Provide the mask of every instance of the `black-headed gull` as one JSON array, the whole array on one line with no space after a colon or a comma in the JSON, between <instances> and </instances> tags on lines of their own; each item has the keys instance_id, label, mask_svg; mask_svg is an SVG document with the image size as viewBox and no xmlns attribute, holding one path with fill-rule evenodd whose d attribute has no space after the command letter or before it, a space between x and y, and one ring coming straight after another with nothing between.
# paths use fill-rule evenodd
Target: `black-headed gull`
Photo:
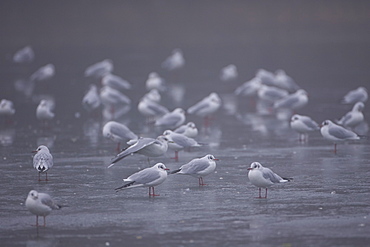
<instances>
[{"instance_id":1,"label":"black-headed gull","mask_svg":"<svg viewBox=\"0 0 370 247\"><path fill-rule=\"evenodd\" d=\"M204 98L200 101L192 106L188 108L187 113L189 114L193 114L204 118L204 124L207 128L209 124L209 119L211 115L215 113L221 107L222 103L221 99L217 93L213 92L211 94Z\"/></svg>"},{"instance_id":2,"label":"black-headed gull","mask_svg":"<svg viewBox=\"0 0 370 247\"><path fill-rule=\"evenodd\" d=\"M167 170L170 170L162 163L158 163L153 166L149 168L146 168L138 172L133 174L127 178L123 179L124 183L125 184L120 187L116 188L115 191L117 192L121 190L140 187L149 187L149 196L159 196L159 194L155 194L154 190L154 186L160 185L161 184L166 180L167 176Z\"/></svg>"},{"instance_id":3,"label":"black-headed gull","mask_svg":"<svg viewBox=\"0 0 370 247\"><path fill-rule=\"evenodd\" d=\"M177 133L170 130L166 130L163 134L169 141L168 145L169 149L171 149L175 151L175 158L174 156L175 161L178 161L178 152L184 148L197 147L201 146L197 141L183 134Z\"/></svg>"},{"instance_id":4,"label":"black-headed gull","mask_svg":"<svg viewBox=\"0 0 370 247\"><path fill-rule=\"evenodd\" d=\"M53 102L49 100L44 99L42 100L41 100L36 110L36 115L37 119L44 121L51 120L55 117L55 115L52 111L54 107L54 103Z\"/></svg>"},{"instance_id":5,"label":"black-headed gull","mask_svg":"<svg viewBox=\"0 0 370 247\"><path fill-rule=\"evenodd\" d=\"M354 128L358 125L364 120L364 116L362 112L365 106L363 102L357 102L353 107L351 111L347 112L344 116L337 121L338 124L343 126L345 127Z\"/></svg>"},{"instance_id":6,"label":"black-headed gull","mask_svg":"<svg viewBox=\"0 0 370 247\"><path fill-rule=\"evenodd\" d=\"M82 102L83 107L89 112L91 112L95 110L96 109L98 109L101 104L100 95L99 97L98 89L96 85L92 84L87 92L84 96Z\"/></svg>"},{"instance_id":7,"label":"black-headed gull","mask_svg":"<svg viewBox=\"0 0 370 247\"><path fill-rule=\"evenodd\" d=\"M299 109L305 106L308 102L308 96L306 91L302 89L299 89L294 93L286 96L278 100L274 103L274 108L283 108L293 110Z\"/></svg>"},{"instance_id":8,"label":"black-headed gull","mask_svg":"<svg viewBox=\"0 0 370 247\"><path fill-rule=\"evenodd\" d=\"M318 123L317 123L308 116L298 115L300 114L296 114L291 117L290 125L292 129L300 134L299 140L301 141L305 141L307 136L309 132L315 131L320 129L320 127Z\"/></svg>"},{"instance_id":9,"label":"black-headed gull","mask_svg":"<svg viewBox=\"0 0 370 247\"><path fill-rule=\"evenodd\" d=\"M166 107L165 107L161 105L155 101L151 100L147 97L144 96L140 101L138 105L138 110L141 114L147 118L147 122L151 122L156 120L158 118L170 112L169 111Z\"/></svg>"},{"instance_id":10,"label":"black-headed gull","mask_svg":"<svg viewBox=\"0 0 370 247\"><path fill-rule=\"evenodd\" d=\"M15 114L15 112L14 105L12 101L6 99L2 99L0 102L0 116L11 116Z\"/></svg>"},{"instance_id":11,"label":"black-headed gull","mask_svg":"<svg viewBox=\"0 0 370 247\"><path fill-rule=\"evenodd\" d=\"M41 67L30 76L30 81L43 81L52 78L55 74L55 66L52 64L48 64L46 65Z\"/></svg>"},{"instance_id":12,"label":"black-headed gull","mask_svg":"<svg viewBox=\"0 0 370 247\"><path fill-rule=\"evenodd\" d=\"M267 198L267 193L268 187L269 187L276 183L282 183L287 182L292 180L292 178L283 178L278 175L271 170L271 169L264 167L258 162L253 162L248 169L249 170L248 175L249 181L255 186L259 188L259 194L258 198ZM265 188L265 195L266 196L262 197L261 192L261 188Z\"/></svg>"},{"instance_id":13,"label":"black-headed gull","mask_svg":"<svg viewBox=\"0 0 370 247\"><path fill-rule=\"evenodd\" d=\"M106 75L112 72L114 67L113 64L112 60L108 59L106 59L102 61L89 66L86 68L84 73L85 77L90 77L101 78Z\"/></svg>"},{"instance_id":14,"label":"black-headed gull","mask_svg":"<svg viewBox=\"0 0 370 247\"><path fill-rule=\"evenodd\" d=\"M137 142L134 144L130 146L117 155L111 162L111 164L107 167L109 168L122 159L132 154L136 153L141 154L148 157L157 157L162 155L167 152L168 146L168 139L164 136L160 135L162 136L158 136L156 139L150 138L139 138Z\"/></svg>"},{"instance_id":15,"label":"black-headed gull","mask_svg":"<svg viewBox=\"0 0 370 247\"><path fill-rule=\"evenodd\" d=\"M219 76L221 81L229 81L237 79L238 75L237 67L233 64L230 64L224 67L220 70L220 76Z\"/></svg>"},{"instance_id":16,"label":"black-headed gull","mask_svg":"<svg viewBox=\"0 0 370 247\"><path fill-rule=\"evenodd\" d=\"M148 77L145 83L146 87L147 90L149 91L153 89L155 89L159 91L166 91L166 89L165 80L161 77L156 72L152 72L150 73L149 73Z\"/></svg>"},{"instance_id":17,"label":"black-headed gull","mask_svg":"<svg viewBox=\"0 0 370 247\"><path fill-rule=\"evenodd\" d=\"M35 54L31 46L27 46L17 51L13 56L13 62L18 63L29 63L33 61L34 60Z\"/></svg>"},{"instance_id":18,"label":"black-headed gull","mask_svg":"<svg viewBox=\"0 0 370 247\"><path fill-rule=\"evenodd\" d=\"M56 203L50 196L49 194L37 192L36 190L31 190L28 195L26 200L25 203L26 208L33 214L36 215L36 224L37 228L39 226L38 221L38 216L42 216L44 220L43 223L44 228L46 225L46 216L50 214L50 212L54 209L59 209L62 207Z\"/></svg>"},{"instance_id":19,"label":"black-headed gull","mask_svg":"<svg viewBox=\"0 0 370 247\"><path fill-rule=\"evenodd\" d=\"M203 177L208 175L214 172L216 168L216 162L214 161L219 161L213 155L209 154L208 154L201 158L196 158L187 163L183 165L178 169L170 173L173 174L177 174L188 175L199 178L198 179L199 185L201 186L206 185L203 181Z\"/></svg>"},{"instance_id":20,"label":"black-headed gull","mask_svg":"<svg viewBox=\"0 0 370 247\"><path fill-rule=\"evenodd\" d=\"M129 82L118 76L110 73L107 74L102 77L102 85L104 86L108 86L117 90L122 91L126 90L131 89L131 85Z\"/></svg>"},{"instance_id":21,"label":"black-headed gull","mask_svg":"<svg viewBox=\"0 0 370 247\"><path fill-rule=\"evenodd\" d=\"M291 93L296 92L299 88L299 87L291 77L287 75L285 71L280 69L275 72L275 78L276 86L286 90Z\"/></svg>"},{"instance_id":22,"label":"black-headed gull","mask_svg":"<svg viewBox=\"0 0 370 247\"><path fill-rule=\"evenodd\" d=\"M44 145L40 145L35 151L33 151L35 154L33 158L33 167L37 170L39 174L38 175L39 179L37 180L41 181L40 176L41 173L45 173L46 175L45 181L48 181L47 172L53 165L53 157L50 152L48 148Z\"/></svg>"},{"instance_id":23,"label":"black-headed gull","mask_svg":"<svg viewBox=\"0 0 370 247\"><path fill-rule=\"evenodd\" d=\"M120 149L120 144L121 142L125 142L129 144L134 144L138 140L138 136L134 133L125 125L121 123L114 121L109 121L104 125L102 130L103 136L112 140L112 141L117 143L117 150L119 153Z\"/></svg>"},{"instance_id":24,"label":"black-headed gull","mask_svg":"<svg viewBox=\"0 0 370 247\"><path fill-rule=\"evenodd\" d=\"M155 126L162 126L168 128L173 129L178 127L184 123L186 118L185 115L185 111L181 108L176 108L171 112L167 113L159 118L155 121Z\"/></svg>"},{"instance_id":25,"label":"black-headed gull","mask_svg":"<svg viewBox=\"0 0 370 247\"><path fill-rule=\"evenodd\" d=\"M356 134L356 133L336 124L329 120L326 120L322 123L320 131L323 137L328 140L334 142L334 152L336 153L337 150L336 145L337 147L337 142L340 142L348 140L357 140L361 138Z\"/></svg>"},{"instance_id":26,"label":"black-headed gull","mask_svg":"<svg viewBox=\"0 0 370 247\"><path fill-rule=\"evenodd\" d=\"M354 104L358 102L362 102L364 103L367 101L368 97L368 93L366 88L364 87L358 87L357 89L349 91L343 98L342 101L342 103L347 104Z\"/></svg>"},{"instance_id":27,"label":"black-headed gull","mask_svg":"<svg viewBox=\"0 0 370 247\"><path fill-rule=\"evenodd\" d=\"M169 71L176 70L182 68L185 64L185 60L183 56L182 50L177 48L178 49L174 49L169 57L168 57L162 62L161 67Z\"/></svg>"},{"instance_id":28,"label":"black-headed gull","mask_svg":"<svg viewBox=\"0 0 370 247\"><path fill-rule=\"evenodd\" d=\"M236 89L234 92L235 95L246 96L256 96L260 87L261 87L261 80L258 78L256 77L244 83L238 87Z\"/></svg>"},{"instance_id":29,"label":"black-headed gull","mask_svg":"<svg viewBox=\"0 0 370 247\"><path fill-rule=\"evenodd\" d=\"M175 133L179 133L191 138L193 138L197 136L198 134L198 130L194 122L188 122L187 124L179 126L179 127L174 130Z\"/></svg>"}]
</instances>

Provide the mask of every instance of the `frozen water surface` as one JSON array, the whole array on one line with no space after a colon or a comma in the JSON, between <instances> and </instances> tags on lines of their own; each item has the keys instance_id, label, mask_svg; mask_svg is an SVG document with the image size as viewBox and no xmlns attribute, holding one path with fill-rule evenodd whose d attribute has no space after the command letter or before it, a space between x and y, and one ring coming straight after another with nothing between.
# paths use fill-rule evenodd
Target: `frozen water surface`
<instances>
[{"instance_id":1,"label":"frozen water surface","mask_svg":"<svg viewBox=\"0 0 370 247\"><path fill-rule=\"evenodd\" d=\"M1 177L0 182L0 238L2 246L368 246L370 241L370 145L367 139L339 144L337 154L333 154L333 145L322 138L319 132L312 133L307 143L299 143L297 134L290 130L288 120L279 120L274 116L261 116L254 113L252 100L241 97L237 98L232 93L237 86L253 77L258 68L272 70L283 69L303 88L309 93L309 104L297 113L311 116L317 122L340 117L352 107L339 104L341 97L347 92L360 86L370 89L368 17L369 4L361 3L353 4L347 3L322 5L305 3L306 7L281 3L266 8L250 1L211 4L200 3L193 8L180 2L170 4L162 2L150 5L130 4L85 5L81 0L77 7L45 4L32 1L23 7L15 2L2 3L1 13L7 21L1 21L3 43L0 47L1 61L1 97L13 100L17 109L13 121L1 121L0 138ZM149 163L162 162L172 170L193 159L210 153L219 159L216 172L204 178L205 186L198 186L197 178L170 174L164 183L156 187L157 198L148 198L148 188L138 188L115 193L114 188L121 186L122 179L149 165L146 157L138 155L129 156L107 170L117 144L103 138L101 131L104 122L98 114L86 114L80 101L92 80L82 77L85 67L107 58L113 59L114 73L128 80L134 86L127 94L133 102L131 109L121 120L137 134L155 137L163 131L146 125L145 120L136 110L137 104L145 92L144 82L150 72L157 71L173 86L172 91L178 93L176 97L164 96L162 103L171 109L180 106L186 109L213 91L219 93L225 104L214 117L209 129L202 128L202 119L187 115L187 121L194 121L201 130L196 140L206 145L179 153L180 162L172 160L173 153L169 150L165 156L151 159ZM268 199L257 199L258 189L248 182L247 169L253 161L258 161L282 176L295 178L292 182L275 185L269 189ZM46 218L48 226L35 228L35 217L23 205L30 189L48 193L64 207L53 212ZM52 80L36 84L33 97L27 98L14 90L13 81L30 75L42 65L55 62L56 74ZM54 157L54 166L48 174L50 182L38 182L37 172L32 167L32 151L40 144L46 144ZM41 94L53 95L56 103L56 118L47 126L42 126L35 118L36 101ZM161 70L160 64L173 48L178 47L184 51L186 66L182 71L171 73ZM35 51L35 63L30 65L14 65L8 59L10 53L30 43ZM219 69L230 63L238 65L239 80L227 83L218 80ZM364 113L367 121L370 113L367 102ZM185 10L194 14L187 18L182 14ZM85 19L81 19L81 7L85 8ZM293 14L308 11L308 15L297 16ZM69 19L61 14L69 11ZM220 19L215 13L226 14ZM50 11L41 13L42 8ZM16 11L25 8L29 11Z\"/></svg>"}]
</instances>

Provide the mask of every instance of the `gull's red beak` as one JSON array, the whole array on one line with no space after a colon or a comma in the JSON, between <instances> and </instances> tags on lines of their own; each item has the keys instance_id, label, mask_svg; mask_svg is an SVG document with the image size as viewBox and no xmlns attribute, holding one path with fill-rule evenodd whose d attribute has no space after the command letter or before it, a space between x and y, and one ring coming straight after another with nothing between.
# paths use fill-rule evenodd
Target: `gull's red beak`
<instances>
[{"instance_id":1,"label":"gull's red beak","mask_svg":"<svg viewBox=\"0 0 370 247\"><path fill-rule=\"evenodd\" d=\"M246 169L248 170L252 170L254 169L250 167L248 168Z\"/></svg>"}]
</instances>

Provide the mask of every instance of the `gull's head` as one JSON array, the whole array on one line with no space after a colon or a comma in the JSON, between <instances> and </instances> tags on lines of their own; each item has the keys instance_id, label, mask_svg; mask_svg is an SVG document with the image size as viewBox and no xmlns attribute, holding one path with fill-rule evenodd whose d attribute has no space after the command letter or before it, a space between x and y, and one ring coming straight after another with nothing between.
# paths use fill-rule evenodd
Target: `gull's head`
<instances>
[{"instance_id":1,"label":"gull's head","mask_svg":"<svg viewBox=\"0 0 370 247\"><path fill-rule=\"evenodd\" d=\"M354 105L353 109L356 111L357 111L361 112L364 108L365 106L363 102L358 102Z\"/></svg>"},{"instance_id":2,"label":"gull's head","mask_svg":"<svg viewBox=\"0 0 370 247\"><path fill-rule=\"evenodd\" d=\"M215 158L213 155L209 154L205 156L207 157L207 159L211 161L217 161L220 159Z\"/></svg>"},{"instance_id":3,"label":"gull's head","mask_svg":"<svg viewBox=\"0 0 370 247\"><path fill-rule=\"evenodd\" d=\"M324 120L326 121L323 121L320 127L328 126L333 123L329 120Z\"/></svg>"},{"instance_id":4,"label":"gull's head","mask_svg":"<svg viewBox=\"0 0 370 247\"><path fill-rule=\"evenodd\" d=\"M40 145L37 149L32 152L36 153L41 151L45 151L49 152L49 149L44 145Z\"/></svg>"},{"instance_id":5,"label":"gull's head","mask_svg":"<svg viewBox=\"0 0 370 247\"><path fill-rule=\"evenodd\" d=\"M161 170L166 170L164 171L170 170L162 163L158 163L154 166L158 169Z\"/></svg>"},{"instance_id":6,"label":"gull's head","mask_svg":"<svg viewBox=\"0 0 370 247\"><path fill-rule=\"evenodd\" d=\"M299 120L300 119L300 115L296 114L294 114L291 118L291 122L294 122Z\"/></svg>"},{"instance_id":7,"label":"gull's head","mask_svg":"<svg viewBox=\"0 0 370 247\"><path fill-rule=\"evenodd\" d=\"M177 108L172 112L176 113L185 114L185 111L181 108Z\"/></svg>"},{"instance_id":8,"label":"gull's head","mask_svg":"<svg viewBox=\"0 0 370 247\"><path fill-rule=\"evenodd\" d=\"M187 125L188 127L192 128L196 128L195 124L192 122L188 122Z\"/></svg>"},{"instance_id":9,"label":"gull's head","mask_svg":"<svg viewBox=\"0 0 370 247\"><path fill-rule=\"evenodd\" d=\"M248 170L261 169L262 167L262 165L258 162L253 162L252 164L251 162L250 168L249 166Z\"/></svg>"},{"instance_id":10,"label":"gull's head","mask_svg":"<svg viewBox=\"0 0 370 247\"><path fill-rule=\"evenodd\" d=\"M38 198L38 192L35 190L31 190L28 195L28 197L29 197L35 200Z\"/></svg>"},{"instance_id":11,"label":"gull's head","mask_svg":"<svg viewBox=\"0 0 370 247\"><path fill-rule=\"evenodd\" d=\"M164 136L167 136L171 134L172 133L174 132L170 130L165 130L163 133Z\"/></svg>"}]
</instances>

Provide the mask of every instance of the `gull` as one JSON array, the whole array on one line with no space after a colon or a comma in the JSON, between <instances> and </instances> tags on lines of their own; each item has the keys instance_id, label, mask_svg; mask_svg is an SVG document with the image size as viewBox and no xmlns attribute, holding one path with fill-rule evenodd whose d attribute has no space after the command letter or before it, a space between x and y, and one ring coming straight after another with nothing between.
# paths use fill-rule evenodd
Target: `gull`
<instances>
[{"instance_id":1,"label":"gull","mask_svg":"<svg viewBox=\"0 0 370 247\"><path fill-rule=\"evenodd\" d=\"M167 151L168 147L168 140L165 136L161 135L162 136L158 136L156 139L150 138L144 138L140 137L136 143L132 145L125 149L114 158L113 159L108 167L109 168L122 159L126 157L135 153L141 154L148 157L157 157L162 155Z\"/></svg>"},{"instance_id":2,"label":"gull","mask_svg":"<svg viewBox=\"0 0 370 247\"><path fill-rule=\"evenodd\" d=\"M141 114L147 118L147 122L151 122L152 120L150 119L153 119L153 121L159 117L160 117L170 112L169 111L166 107L165 107L161 105L155 101L151 100L147 97L143 97L139 103L138 106L138 110Z\"/></svg>"},{"instance_id":3,"label":"gull","mask_svg":"<svg viewBox=\"0 0 370 247\"><path fill-rule=\"evenodd\" d=\"M278 100L274 103L274 108L283 108L293 110L299 109L305 106L308 102L308 96L306 91L302 89L299 89L294 93L286 96Z\"/></svg>"},{"instance_id":4,"label":"gull","mask_svg":"<svg viewBox=\"0 0 370 247\"><path fill-rule=\"evenodd\" d=\"M15 112L14 105L12 101L6 99L2 99L0 102L0 116L11 116L15 114Z\"/></svg>"},{"instance_id":5,"label":"gull","mask_svg":"<svg viewBox=\"0 0 370 247\"><path fill-rule=\"evenodd\" d=\"M145 83L146 87L146 88L148 91L154 89L158 90L159 91L166 91L166 89L165 80L158 75L158 73L154 72L150 72L152 73L149 73L148 77Z\"/></svg>"},{"instance_id":6,"label":"gull","mask_svg":"<svg viewBox=\"0 0 370 247\"><path fill-rule=\"evenodd\" d=\"M33 81L43 81L49 79L55 75L55 66L52 64L48 64L46 65L41 67L30 76L30 80Z\"/></svg>"},{"instance_id":7,"label":"gull","mask_svg":"<svg viewBox=\"0 0 370 247\"><path fill-rule=\"evenodd\" d=\"M237 87L235 91L234 92L235 95L248 96L256 96L259 89L261 86L262 81L258 78L256 77L242 84L241 86Z\"/></svg>"},{"instance_id":8,"label":"gull","mask_svg":"<svg viewBox=\"0 0 370 247\"><path fill-rule=\"evenodd\" d=\"M120 143L122 142L126 142L129 144L137 143L135 142L138 140L138 136L129 129L126 125L119 123L115 121L108 121L103 127L103 136L110 139L114 142L117 142L117 151L120 151Z\"/></svg>"},{"instance_id":9,"label":"gull","mask_svg":"<svg viewBox=\"0 0 370 247\"><path fill-rule=\"evenodd\" d=\"M186 136L186 135L178 133L176 133L170 130L166 130L163 134L170 142L168 143L168 147L173 150L175 151L175 158L174 156L175 161L178 161L178 152L184 148L197 147L201 146L197 141L192 138Z\"/></svg>"},{"instance_id":10,"label":"gull","mask_svg":"<svg viewBox=\"0 0 370 247\"><path fill-rule=\"evenodd\" d=\"M183 124L185 121L185 111L181 108L176 108L171 112L167 113L159 118L155 121L155 126L163 126L172 129L176 128Z\"/></svg>"},{"instance_id":11,"label":"gull","mask_svg":"<svg viewBox=\"0 0 370 247\"><path fill-rule=\"evenodd\" d=\"M315 131L320 129L319 125L313 120L308 116L298 115L300 114L296 114L291 117L290 125L292 129L300 134L299 140L302 141L306 140L306 138L309 132Z\"/></svg>"},{"instance_id":12,"label":"gull","mask_svg":"<svg viewBox=\"0 0 370 247\"><path fill-rule=\"evenodd\" d=\"M213 92L211 94L200 101L194 105L188 108L187 113L196 115L202 117L204 117L204 125L207 127L209 125L209 121L210 115L211 115L217 111L221 106L222 102L220 97L219 97L217 93Z\"/></svg>"},{"instance_id":13,"label":"gull","mask_svg":"<svg viewBox=\"0 0 370 247\"><path fill-rule=\"evenodd\" d=\"M320 131L323 137L326 139L334 142L334 152L335 154L337 150L336 145L337 147L337 142L340 142L348 140L357 140L361 138L356 134L356 133L336 124L329 120L326 120L322 123Z\"/></svg>"},{"instance_id":14,"label":"gull","mask_svg":"<svg viewBox=\"0 0 370 247\"><path fill-rule=\"evenodd\" d=\"M83 107L89 112L91 112L98 108L101 104L100 95L99 97L98 89L96 85L92 84L89 89L87 93L84 96L82 102Z\"/></svg>"},{"instance_id":15,"label":"gull","mask_svg":"<svg viewBox=\"0 0 370 247\"><path fill-rule=\"evenodd\" d=\"M43 181L40 179L40 175L41 173L45 173L46 175L46 177L45 181L48 181L47 175L47 171L53 166L53 157L50 152L48 148L44 145L40 145L35 151L33 151L35 154L33 158L33 166L39 173L39 177L38 181Z\"/></svg>"},{"instance_id":16,"label":"gull","mask_svg":"<svg viewBox=\"0 0 370 247\"><path fill-rule=\"evenodd\" d=\"M35 56L34 52L31 46L25 46L25 47L17 51L13 56L13 62L18 63L29 63L33 61Z\"/></svg>"},{"instance_id":17,"label":"gull","mask_svg":"<svg viewBox=\"0 0 370 247\"><path fill-rule=\"evenodd\" d=\"M182 68L185 64L185 60L182 53L181 49L177 49L179 48L175 49L174 49L169 57L168 57L162 62L161 67L169 71L170 71L176 70Z\"/></svg>"},{"instance_id":18,"label":"gull","mask_svg":"<svg viewBox=\"0 0 370 247\"><path fill-rule=\"evenodd\" d=\"M120 77L119 76L108 73L109 74L105 74L102 78L102 85L104 86L108 86L117 90L120 91L131 89L131 84L127 81Z\"/></svg>"},{"instance_id":19,"label":"gull","mask_svg":"<svg viewBox=\"0 0 370 247\"><path fill-rule=\"evenodd\" d=\"M100 98L103 105L104 106L103 113L106 119L116 119L120 117L128 111L130 107L131 101L128 97L119 91L115 89L108 86L105 86L101 88L100 93Z\"/></svg>"},{"instance_id":20,"label":"gull","mask_svg":"<svg viewBox=\"0 0 370 247\"><path fill-rule=\"evenodd\" d=\"M249 170L248 175L248 177L251 183L255 186L259 188L259 196L258 198L267 198L267 193L268 187L269 187L276 183L282 183L287 182L292 180L292 178L283 178L278 175L271 170L271 169L264 167L258 162L253 162L248 169ZM265 196L263 197L261 195L261 188L265 188Z\"/></svg>"},{"instance_id":21,"label":"gull","mask_svg":"<svg viewBox=\"0 0 370 247\"><path fill-rule=\"evenodd\" d=\"M296 92L299 88L299 87L291 77L287 75L285 71L280 69L275 72L275 80L276 86L286 90L291 93L294 92Z\"/></svg>"},{"instance_id":22,"label":"gull","mask_svg":"<svg viewBox=\"0 0 370 247\"><path fill-rule=\"evenodd\" d=\"M203 181L203 177L208 175L214 172L216 168L216 162L214 161L219 161L213 155L209 154L207 154L207 155L201 158L196 158L187 163L183 165L178 169L171 172L171 174L175 174L190 175L198 178L199 185L201 186L206 185Z\"/></svg>"},{"instance_id":23,"label":"gull","mask_svg":"<svg viewBox=\"0 0 370 247\"><path fill-rule=\"evenodd\" d=\"M37 228L39 226L38 222L38 218L39 216L43 216L44 222L43 227L47 226L46 225L46 216L50 214L50 212L54 209L59 209L62 207L56 203L50 196L49 194L37 192L36 190L31 190L29 193L27 198L25 202L26 207L32 214L36 215L36 224Z\"/></svg>"},{"instance_id":24,"label":"gull","mask_svg":"<svg viewBox=\"0 0 370 247\"><path fill-rule=\"evenodd\" d=\"M363 102L357 102L353 107L351 111L347 112L344 116L337 121L338 124L343 126L346 127L353 128L360 124L364 119L364 116L362 112L365 106Z\"/></svg>"},{"instance_id":25,"label":"gull","mask_svg":"<svg viewBox=\"0 0 370 247\"><path fill-rule=\"evenodd\" d=\"M197 136L198 134L198 130L194 122L188 122L187 124L179 126L179 127L174 130L175 134L176 133L182 134L188 137L193 138Z\"/></svg>"},{"instance_id":26,"label":"gull","mask_svg":"<svg viewBox=\"0 0 370 247\"><path fill-rule=\"evenodd\" d=\"M343 97L342 103L347 104L353 104L359 102L361 102L365 103L367 101L368 97L368 93L366 88L364 87L358 87L357 89L350 91Z\"/></svg>"},{"instance_id":27,"label":"gull","mask_svg":"<svg viewBox=\"0 0 370 247\"><path fill-rule=\"evenodd\" d=\"M166 180L167 176L167 170L170 170L162 163L158 163L153 166L149 168L144 169L138 172L133 174L127 178L123 179L124 183L124 185L115 189L116 193L117 192L121 190L139 187L149 187L149 197L152 196L159 196L159 194L155 194L154 190L154 186L160 185L161 184Z\"/></svg>"},{"instance_id":28,"label":"gull","mask_svg":"<svg viewBox=\"0 0 370 247\"><path fill-rule=\"evenodd\" d=\"M52 102L48 100L41 100L36 110L36 115L37 119L42 120L44 121L53 119L55 116L55 115L52 111L52 110L54 106L53 102Z\"/></svg>"},{"instance_id":29,"label":"gull","mask_svg":"<svg viewBox=\"0 0 370 247\"><path fill-rule=\"evenodd\" d=\"M143 98L146 98L152 101L159 103L161 100L161 96L158 90L156 89L152 89L144 95Z\"/></svg>"},{"instance_id":30,"label":"gull","mask_svg":"<svg viewBox=\"0 0 370 247\"><path fill-rule=\"evenodd\" d=\"M274 86L269 86L264 84L262 85L261 85L258 91L258 95L259 99L260 99L267 102L273 103L285 97L289 94L286 90L278 88Z\"/></svg>"},{"instance_id":31,"label":"gull","mask_svg":"<svg viewBox=\"0 0 370 247\"><path fill-rule=\"evenodd\" d=\"M224 81L228 81L235 80L238 76L237 67L233 64L231 64L224 67L220 70L220 80Z\"/></svg>"},{"instance_id":32,"label":"gull","mask_svg":"<svg viewBox=\"0 0 370 247\"><path fill-rule=\"evenodd\" d=\"M90 77L101 78L106 75L112 72L113 70L113 63L110 59L106 59L104 60L96 63L87 67L84 73L85 77Z\"/></svg>"}]
</instances>

